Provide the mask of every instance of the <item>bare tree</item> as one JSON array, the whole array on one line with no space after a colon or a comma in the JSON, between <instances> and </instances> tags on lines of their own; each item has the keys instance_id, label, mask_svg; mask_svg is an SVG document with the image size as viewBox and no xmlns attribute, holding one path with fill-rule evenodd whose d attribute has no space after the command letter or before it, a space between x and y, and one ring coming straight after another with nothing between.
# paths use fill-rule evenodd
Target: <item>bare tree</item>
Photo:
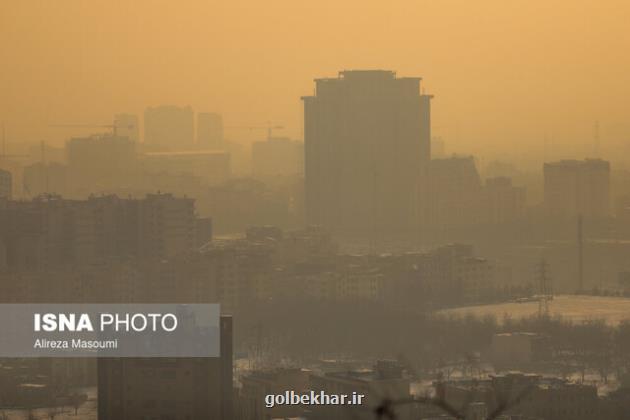
<instances>
[{"instance_id":1,"label":"bare tree","mask_svg":"<svg viewBox=\"0 0 630 420\"><path fill-rule=\"evenodd\" d=\"M78 415L78 410L85 401L86 399L84 395L78 394L73 394L70 399L71 404L74 409L74 412L75 416Z\"/></svg>"},{"instance_id":2,"label":"bare tree","mask_svg":"<svg viewBox=\"0 0 630 420\"><path fill-rule=\"evenodd\" d=\"M49 420L55 420L55 419L58 415L62 413L62 412L61 408L57 407L52 407L48 409L47 410L46 414Z\"/></svg>"}]
</instances>

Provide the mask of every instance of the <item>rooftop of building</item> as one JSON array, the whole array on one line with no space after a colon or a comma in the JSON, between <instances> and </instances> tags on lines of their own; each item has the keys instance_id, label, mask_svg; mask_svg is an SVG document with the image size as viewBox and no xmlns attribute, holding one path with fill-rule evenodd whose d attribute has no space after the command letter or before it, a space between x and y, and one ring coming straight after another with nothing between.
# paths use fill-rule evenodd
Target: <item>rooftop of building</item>
<instances>
[{"instance_id":1,"label":"rooftop of building","mask_svg":"<svg viewBox=\"0 0 630 420\"><path fill-rule=\"evenodd\" d=\"M539 335L538 333L528 332L506 332L504 333L498 333L494 335L497 336L502 337L521 336L534 337L538 337Z\"/></svg>"},{"instance_id":2,"label":"rooftop of building","mask_svg":"<svg viewBox=\"0 0 630 420\"><path fill-rule=\"evenodd\" d=\"M596 390L595 386L576 383L560 377L552 376L545 376L533 373L525 373L518 371L508 371L503 373L488 376L487 378L481 379L473 378L456 379L445 381L440 381L439 384L447 385L460 388L472 388L476 389L494 387L504 387L521 386L519 387L534 385L540 389L572 389L581 388L591 390Z\"/></svg>"},{"instance_id":3,"label":"rooftop of building","mask_svg":"<svg viewBox=\"0 0 630 420\"><path fill-rule=\"evenodd\" d=\"M157 110L162 111L181 111L192 112L192 107L190 106L167 105L157 105L159 106L147 107L145 110L145 112L149 111L153 111Z\"/></svg>"},{"instance_id":4,"label":"rooftop of building","mask_svg":"<svg viewBox=\"0 0 630 420\"><path fill-rule=\"evenodd\" d=\"M67 145L71 146L82 145L88 145L104 143L121 143L127 145L133 145L134 142L126 136L115 135L112 133L99 133L97 134L93 134L81 137L74 137L67 141Z\"/></svg>"},{"instance_id":5,"label":"rooftop of building","mask_svg":"<svg viewBox=\"0 0 630 420\"><path fill-rule=\"evenodd\" d=\"M266 139L253 142L252 144L254 145L267 144L281 144L286 145L284 144L292 145L299 144L303 143L303 142L299 140L295 140L289 137L277 136L273 136Z\"/></svg>"},{"instance_id":6,"label":"rooftop of building","mask_svg":"<svg viewBox=\"0 0 630 420\"><path fill-rule=\"evenodd\" d=\"M303 368L272 368L274 369L253 371L246 375L241 380L257 381L266 382L271 381L275 381L284 376L289 375L305 374L309 374L313 371Z\"/></svg>"},{"instance_id":7,"label":"rooftop of building","mask_svg":"<svg viewBox=\"0 0 630 420\"><path fill-rule=\"evenodd\" d=\"M363 70L356 69L352 70L343 70L339 71L337 77L330 77L318 78L314 81L327 81L344 79L361 78L368 78L372 79L376 78L389 79L394 79L396 76L396 72L389 70L375 69L367 70L369 69Z\"/></svg>"},{"instance_id":8,"label":"rooftop of building","mask_svg":"<svg viewBox=\"0 0 630 420\"><path fill-rule=\"evenodd\" d=\"M573 159L567 159L551 162L545 162L544 164L545 168L574 168L587 166L598 167L609 167L611 162L598 158L587 158L583 160Z\"/></svg>"},{"instance_id":9,"label":"rooftop of building","mask_svg":"<svg viewBox=\"0 0 630 420\"><path fill-rule=\"evenodd\" d=\"M404 368L396 360L380 360L375 363L374 368L358 368L350 370L327 372L322 376L326 378L337 379L345 381L355 381L366 382L381 381L404 380Z\"/></svg>"},{"instance_id":10,"label":"rooftop of building","mask_svg":"<svg viewBox=\"0 0 630 420\"><path fill-rule=\"evenodd\" d=\"M226 151L218 150L192 150L190 151L166 151L146 152L142 154L146 157L174 157L207 156L225 156L229 155Z\"/></svg>"},{"instance_id":11,"label":"rooftop of building","mask_svg":"<svg viewBox=\"0 0 630 420\"><path fill-rule=\"evenodd\" d=\"M344 82L357 82L360 86L366 83L393 82L402 83L403 86L413 87L419 90L420 83L423 79L420 77L397 77L395 71L379 69L354 69L350 70L343 70L339 72L337 77L327 77L314 79L318 86L324 86L335 85ZM317 96L303 96L302 100L311 100ZM422 92L422 96L434 97L431 95L426 95Z\"/></svg>"}]
</instances>

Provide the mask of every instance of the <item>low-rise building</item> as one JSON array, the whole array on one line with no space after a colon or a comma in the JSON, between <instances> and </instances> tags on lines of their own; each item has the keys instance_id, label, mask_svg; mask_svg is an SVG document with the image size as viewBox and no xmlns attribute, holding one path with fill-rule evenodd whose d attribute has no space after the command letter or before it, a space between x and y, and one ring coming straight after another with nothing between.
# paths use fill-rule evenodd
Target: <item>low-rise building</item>
<instances>
[{"instance_id":1,"label":"low-rise building","mask_svg":"<svg viewBox=\"0 0 630 420\"><path fill-rule=\"evenodd\" d=\"M266 407L265 397L269 395L280 395L290 391L300 394L307 392L310 388L309 376L311 371L295 368L279 368L267 371L257 371L240 378L241 386L238 396L236 418L240 420L266 420L280 418L284 419L298 417L304 414L305 406L297 405L276 405L272 407Z\"/></svg>"},{"instance_id":2,"label":"low-rise building","mask_svg":"<svg viewBox=\"0 0 630 420\"><path fill-rule=\"evenodd\" d=\"M316 419L339 420L344 420L349 418L365 420L374 418L376 410L385 401L405 400L410 398L410 380L404 376L403 368L395 361L384 360L377 362L373 369L367 369L355 371L333 372L320 375L311 375L311 388L316 392L322 392L328 395L345 395L352 396L358 394L363 395L361 404L353 405L324 405L312 407L312 418ZM401 405L392 409L396 412L397 419L404 420L409 420L413 411L411 405Z\"/></svg>"},{"instance_id":3,"label":"low-rise building","mask_svg":"<svg viewBox=\"0 0 630 420\"><path fill-rule=\"evenodd\" d=\"M232 348L232 318L222 316L220 322L220 357L202 358L98 358L98 420L113 420L137 418L167 418L176 420L199 419L233 420L233 371Z\"/></svg>"},{"instance_id":4,"label":"low-rise building","mask_svg":"<svg viewBox=\"0 0 630 420\"><path fill-rule=\"evenodd\" d=\"M490 413L500 409L505 417L518 416L528 419L579 420L588 420L599 418L599 402L596 386L573 383L556 377L544 377L540 375L513 372L501 375L495 375L483 380L465 380L441 382L437 383L437 396L449 405L465 413L471 403L484 403Z\"/></svg>"}]
</instances>

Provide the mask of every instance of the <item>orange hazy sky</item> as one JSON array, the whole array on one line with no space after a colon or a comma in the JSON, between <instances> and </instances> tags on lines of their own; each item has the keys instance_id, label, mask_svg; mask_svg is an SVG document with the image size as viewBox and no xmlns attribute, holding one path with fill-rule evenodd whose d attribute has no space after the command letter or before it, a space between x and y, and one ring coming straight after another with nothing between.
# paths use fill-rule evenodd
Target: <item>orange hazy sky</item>
<instances>
[{"instance_id":1,"label":"orange hazy sky","mask_svg":"<svg viewBox=\"0 0 630 420\"><path fill-rule=\"evenodd\" d=\"M422 76L427 93L434 93L434 134L444 137L449 151L481 153L520 153L543 148L545 134L548 148L556 154L587 150L592 141L594 122L599 121L603 149L630 142L629 101L630 97L630 3L626 0L394 0L384 1L362 0L226 0L124 0L0 0L0 120L5 122L8 137L14 141L59 141L75 133L48 127L52 123L109 123L116 112L143 113L144 107L159 104L191 105L195 110L221 112L227 125L259 124L270 119L286 126L286 134L302 138L301 95L312 94L315 77L335 76L341 69L392 69L402 76ZM228 129L228 138L250 140L265 134Z\"/></svg>"}]
</instances>

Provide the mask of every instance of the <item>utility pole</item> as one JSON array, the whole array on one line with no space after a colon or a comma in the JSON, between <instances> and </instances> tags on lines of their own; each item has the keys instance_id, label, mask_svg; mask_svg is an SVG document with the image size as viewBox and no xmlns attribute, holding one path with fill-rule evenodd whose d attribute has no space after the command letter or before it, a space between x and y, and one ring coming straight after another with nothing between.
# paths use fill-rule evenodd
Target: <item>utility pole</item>
<instances>
[{"instance_id":1,"label":"utility pole","mask_svg":"<svg viewBox=\"0 0 630 420\"><path fill-rule=\"evenodd\" d=\"M45 194L48 195L49 193L49 179L48 168L46 164L46 156L45 152L46 146L44 141L41 141L41 152L42 170L44 171L45 185Z\"/></svg>"},{"instance_id":2,"label":"utility pole","mask_svg":"<svg viewBox=\"0 0 630 420\"><path fill-rule=\"evenodd\" d=\"M583 261L583 218L581 213L578 216L577 226L578 258L578 292L584 292L584 284Z\"/></svg>"}]
</instances>

